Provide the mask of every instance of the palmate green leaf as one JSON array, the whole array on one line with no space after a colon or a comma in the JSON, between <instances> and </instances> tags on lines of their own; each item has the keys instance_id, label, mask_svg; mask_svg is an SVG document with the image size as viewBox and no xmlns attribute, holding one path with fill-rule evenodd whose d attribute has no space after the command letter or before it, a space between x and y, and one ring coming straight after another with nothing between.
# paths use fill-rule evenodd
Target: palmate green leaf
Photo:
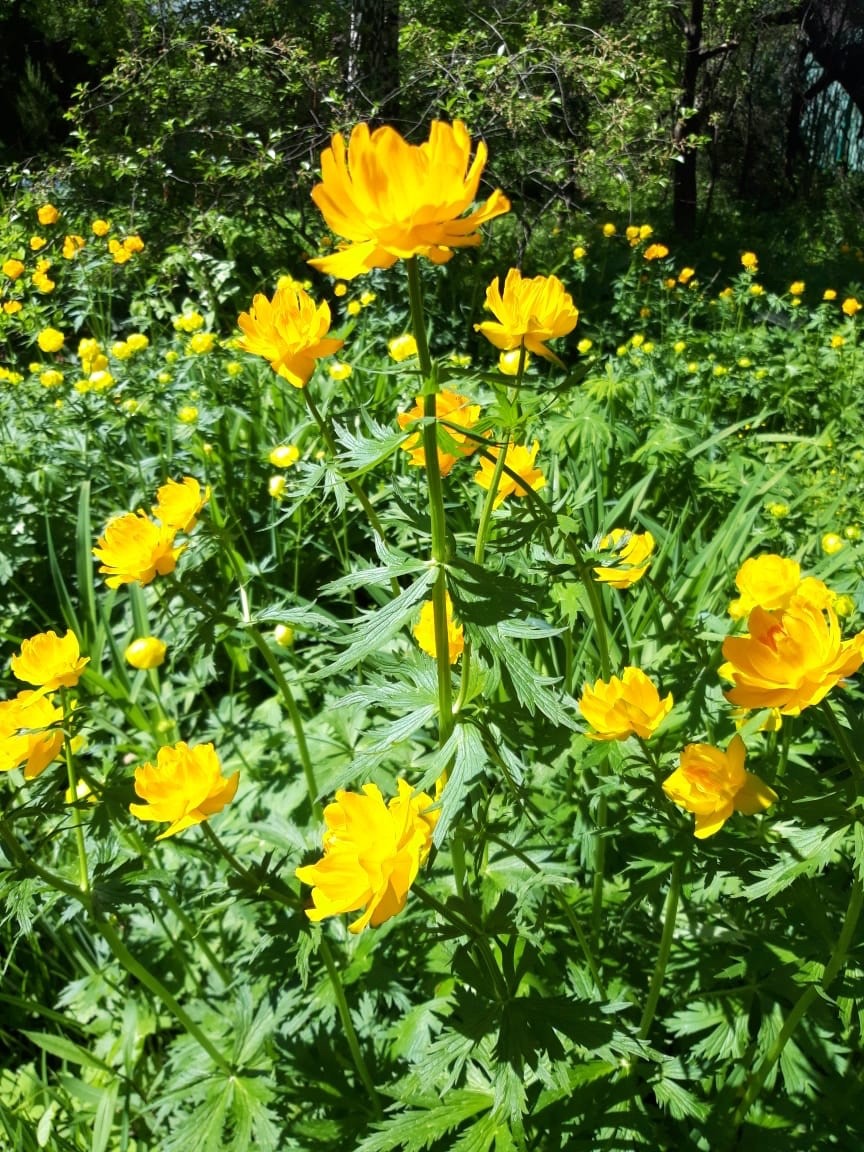
<instances>
[{"instance_id":1,"label":"palmate green leaf","mask_svg":"<svg viewBox=\"0 0 864 1152\"><path fill-rule=\"evenodd\" d=\"M668 1110L675 1119L684 1119L695 1117L701 1120L706 1118L710 1110L707 1104L701 1101L689 1090L672 1078L665 1077L652 1083L652 1088L655 1098L660 1106Z\"/></svg>"},{"instance_id":2,"label":"palmate green leaf","mask_svg":"<svg viewBox=\"0 0 864 1152\"><path fill-rule=\"evenodd\" d=\"M416 1109L398 1114L377 1125L378 1132L362 1141L357 1147L356 1152L393 1152L398 1149L402 1152L423 1152L467 1120L481 1112L490 1111L493 1105L493 1094L488 1091L464 1089L451 1092L440 1105L424 1110Z\"/></svg>"},{"instance_id":3,"label":"palmate green leaf","mask_svg":"<svg viewBox=\"0 0 864 1152\"><path fill-rule=\"evenodd\" d=\"M448 771L448 781L441 798L440 813L433 835L433 843L439 847L444 840L451 822L460 811L470 783L486 766L488 759L480 733L472 724L467 722L457 724L446 743L423 760L422 765L426 770L416 789L421 791L430 789L444 771Z\"/></svg>"},{"instance_id":4,"label":"palmate green leaf","mask_svg":"<svg viewBox=\"0 0 864 1152\"><path fill-rule=\"evenodd\" d=\"M756 900L766 897L770 899L802 877L811 877L822 871L837 858L849 836L850 828L844 827L831 832L825 824L804 828L792 822L774 824L772 831L786 839L791 850L777 863L754 873L760 878L757 882L743 886L740 896L749 900Z\"/></svg>"},{"instance_id":5,"label":"palmate green leaf","mask_svg":"<svg viewBox=\"0 0 864 1152\"><path fill-rule=\"evenodd\" d=\"M379 465L396 451L405 440L406 434L400 429L394 432L392 428L379 424L364 410L362 414L364 426L371 435L365 436L356 435L343 425L334 424L334 431L337 439L343 449L339 454L339 461L346 471L342 473L346 480L358 478Z\"/></svg>"},{"instance_id":6,"label":"palmate green leaf","mask_svg":"<svg viewBox=\"0 0 864 1152\"><path fill-rule=\"evenodd\" d=\"M539 711L555 724L572 729L576 728L574 717L577 715L575 701L570 701L569 710L565 705L565 701L548 690L549 686L558 683L557 677L540 676L519 648L508 640L505 632L500 628L485 628L482 633L483 642L503 673L512 684L518 700L532 716Z\"/></svg>"}]
</instances>

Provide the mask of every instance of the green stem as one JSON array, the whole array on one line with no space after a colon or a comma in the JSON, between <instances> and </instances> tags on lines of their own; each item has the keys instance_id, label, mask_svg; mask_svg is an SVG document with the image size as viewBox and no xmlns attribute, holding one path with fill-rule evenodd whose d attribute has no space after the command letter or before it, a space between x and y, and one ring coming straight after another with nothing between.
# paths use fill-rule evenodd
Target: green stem
<instances>
[{"instance_id":1,"label":"green stem","mask_svg":"<svg viewBox=\"0 0 864 1152\"><path fill-rule=\"evenodd\" d=\"M200 826L206 839L212 844L228 864L231 869L237 873L252 890L273 901L287 907L296 912L299 905L299 901L296 895L289 891L284 892L272 886L269 882L241 864L234 853L229 849L211 827L208 821L203 821Z\"/></svg>"},{"instance_id":2,"label":"green stem","mask_svg":"<svg viewBox=\"0 0 864 1152\"><path fill-rule=\"evenodd\" d=\"M319 947L335 997L337 1009L343 1026L350 1051L360 1079L372 1103L376 1115L379 1119L383 1114L376 1088L363 1055L351 1017L342 981L327 940L322 935Z\"/></svg>"},{"instance_id":3,"label":"green stem","mask_svg":"<svg viewBox=\"0 0 864 1152\"><path fill-rule=\"evenodd\" d=\"M593 871L592 888L591 930L595 943L599 943L602 924L602 913L605 871L606 839L604 834L608 820L608 802L605 795L601 795L598 800L595 821L595 834L592 867Z\"/></svg>"},{"instance_id":4,"label":"green stem","mask_svg":"<svg viewBox=\"0 0 864 1152\"><path fill-rule=\"evenodd\" d=\"M419 900L439 914L442 918L464 933L476 949L480 961L486 968L495 987L497 995L502 1004L510 1000L510 994L506 983L482 930L463 917L454 913L428 892L416 886L411 890L416 893Z\"/></svg>"},{"instance_id":5,"label":"green stem","mask_svg":"<svg viewBox=\"0 0 864 1152\"><path fill-rule=\"evenodd\" d=\"M822 701L820 706L833 735L843 753L844 758L851 769L854 778L859 782L862 778L862 768L861 763L850 741L848 732L839 721L827 696Z\"/></svg>"},{"instance_id":6,"label":"green stem","mask_svg":"<svg viewBox=\"0 0 864 1152\"><path fill-rule=\"evenodd\" d=\"M647 1040L655 1014L661 993L667 965L672 945L680 895L682 876L682 863L677 859L673 865L671 880L664 911L664 921L659 950L648 995L643 1012L638 1035L640 1040Z\"/></svg>"},{"instance_id":7,"label":"green stem","mask_svg":"<svg viewBox=\"0 0 864 1152\"><path fill-rule=\"evenodd\" d=\"M78 861L79 885L82 894L89 895L90 889L88 865L81 812L78 801L77 788L78 783L68 726L71 717L66 689L61 687L60 693L63 716L63 743L69 791L71 796L73 826L75 833Z\"/></svg>"}]
</instances>

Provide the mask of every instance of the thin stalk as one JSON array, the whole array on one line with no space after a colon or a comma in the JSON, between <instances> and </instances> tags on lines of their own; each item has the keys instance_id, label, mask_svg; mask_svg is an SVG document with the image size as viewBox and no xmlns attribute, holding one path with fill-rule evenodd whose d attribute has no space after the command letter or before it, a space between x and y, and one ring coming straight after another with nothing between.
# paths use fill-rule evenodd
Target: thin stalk
<instances>
[{"instance_id":1,"label":"thin stalk","mask_svg":"<svg viewBox=\"0 0 864 1152\"><path fill-rule=\"evenodd\" d=\"M667 965L672 945L680 895L682 876L682 864L680 860L676 860L673 866L669 889L665 906L663 927L658 955L642 1016L638 1035L640 1040L647 1040L654 1018L661 993Z\"/></svg>"},{"instance_id":2,"label":"thin stalk","mask_svg":"<svg viewBox=\"0 0 864 1152\"><path fill-rule=\"evenodd\" d=\"M200 826L205 837L216 849L228 864L230 868L238 874L250 888L254 889L263 896L296 912L299 905L299 899L291 892L283 892L262 880L253 872L240 863L236 856L213 830L208 821L203 821Z\"/></svg>"},{"instance_id":3,"label":"thin stalk","mask_svg":"<svg viewBox=\"0 0 864 1152\"><path fill-rule=\"evenodd\" d=\"M88 865L81 812L78 803L77 789L78 781L74 763L74 758L67 723L71 718L66 689L61 687L60 692L63 717L63 743L69 791L72 805L72 817L78 858L79 886L84 895L89 897L90 889Z\"/></svg>"},{"instance_id":4,"label":"thin stalk","mask_svg":"<svg viewBox=\"0 0 864 1152\"><path fill-rule=\"evenodd\" d=\"M827 696L822 701L820 707L829 727L843 754L844 758L849 766L856 781L860 782L863 776L861 763L850 741L848 732L839 721Z\"/></svg>"},{"instance_id":5,"label":"thin stalk","mask_svg":"<svg viewBox=\"0 0 864 1152\"><path fill-rule=\"evenodd\" d=\"M363 1055L351 1018L342 980L327 940L322 936L319 947L335 997L337 1008L356 1069L371 1101L377 1118L381 1118L383 1114L376 1088Z\"/></svg>"}]
</instances>

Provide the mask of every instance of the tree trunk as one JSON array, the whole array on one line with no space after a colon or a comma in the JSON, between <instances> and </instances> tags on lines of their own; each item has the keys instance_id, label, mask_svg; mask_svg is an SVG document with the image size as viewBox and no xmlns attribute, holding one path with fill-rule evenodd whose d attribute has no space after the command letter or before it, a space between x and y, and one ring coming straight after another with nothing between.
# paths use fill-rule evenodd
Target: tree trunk
<instances>
[{"instance_id":1,"label":"tree trunk","mask_svg":"<svg viewBox=\"0 0 864 1152\"><path fill-rule=\"evenodd\" d=\"M680 96L672 138L675 151L673 170L673 223L676 232L683 238L690 238L695 234L697 214L697 152L691 140L701 126L702 114L697 105L697 83L702 60L702 37L704 13L704 0L691 0L689 19L682 20L682 29L685 41L685 53Z\"/></svg>"},{"instance_id":2,"label":"tree trunk","mask_svg":"<svg viewBox=\"0 0 864 1152\"><path fill-rule=\"evenodd\" d=\"M399 65L398 56L399 0L352 0L350 14L348 56L346 76L349 100L358 116L374 122L397 119L399 112Z\"/></svg>"}]
</instances>

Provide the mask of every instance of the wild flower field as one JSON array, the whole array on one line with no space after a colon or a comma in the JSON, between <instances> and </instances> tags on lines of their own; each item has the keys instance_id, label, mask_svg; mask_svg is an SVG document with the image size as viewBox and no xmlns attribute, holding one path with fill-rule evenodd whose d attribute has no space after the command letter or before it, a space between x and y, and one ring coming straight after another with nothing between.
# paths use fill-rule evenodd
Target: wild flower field
<instances>
[{"instance_id":1,"label":"wild flower field","mask_svg":"<svg viewBox=\"0 0 864 1152\"><path fill-rule=\"evenodd\" d=\"M127 210L105 219L55 193L24 191L0 223L0 770L1 1005L0 1147L22 1152L121 1152L649 1149L851 1149L864 1134L860 930L864 852L860 665L864 656L861 286L824 263L777 270L742 248L733 268L710 256L686 264L658 228L616 219L549 228L550 264L515 266L507 189L479 190L487 150L460 124L433 123L422 147L362 124L327 148L313 199L321 214L319 256L275 273L224 325L218 288L182 300L165 274L181 257L155 251Z\"/></svg>"}]
</instances>

